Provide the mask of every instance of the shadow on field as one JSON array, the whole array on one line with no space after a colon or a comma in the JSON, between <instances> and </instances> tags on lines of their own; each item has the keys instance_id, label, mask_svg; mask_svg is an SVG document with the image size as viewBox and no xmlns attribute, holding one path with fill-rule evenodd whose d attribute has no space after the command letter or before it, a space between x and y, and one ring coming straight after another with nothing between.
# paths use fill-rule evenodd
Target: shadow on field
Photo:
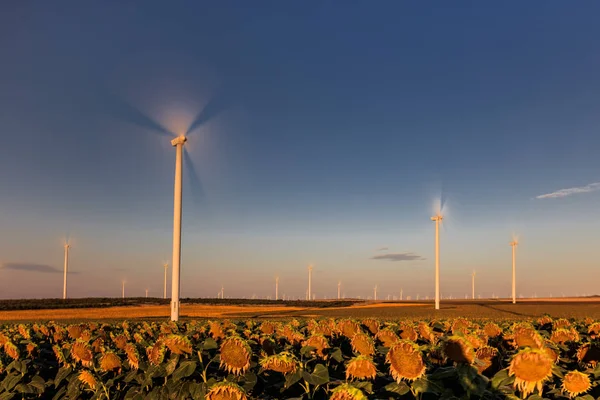
<instances>
[{"instance_id":1,"label":"shadow on field","mask_svg":"<svg viewBox=\"0 0 600 400\"><path fill-rule=\"evenodd\" d=\"M476 305L478 305L481 307L487 308L492 310L510 314L513 315L523 317L532 317L530 318L536 317L536 315L528 314L514 311L508 310L494 306L488 303L480 303Z\"/></svg>"}]
</instances>

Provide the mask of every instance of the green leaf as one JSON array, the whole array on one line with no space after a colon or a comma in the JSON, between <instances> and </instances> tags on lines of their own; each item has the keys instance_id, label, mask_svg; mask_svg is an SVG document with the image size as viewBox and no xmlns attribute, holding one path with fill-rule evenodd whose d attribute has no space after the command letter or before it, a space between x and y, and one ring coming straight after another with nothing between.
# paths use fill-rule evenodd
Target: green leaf
<instances>
[{"instance_id":1,"label":"green leaf","mask_svg":"<svg viewBox=\"0 0 600 400\"><path fill-rule=\"evenodd\" d=\"M42 378L38 375L34 375L30 383L30 387L31 385L36 390L38 394L42 394L45 390L46 386L46 383L43 378Z\"/></svg>"},{"instance_id":2,"label":"green leaf","mask_svg":"<svg viewBox=\"0 0 600 400\"><path fill-rule=\"evenodd\" d=\"M244 383L242 386L244 390L248 392L252 390L256 384L258 380L257 375L252 372L247 372L243 377Z\"/></svg>"},{"instance_id":3,"label":"green leaf","mask_svg":"<svg viewBox=\"0 0 600 400\"><path fill-rule=\"evenodd\" d=\"M35 393L35 390L30 385L22 383L16 385L15 390L20 393L27 394L31 394Z\"/></svg>"},{"instance_id":4,"label":"green leaf","mask_svg":"<svg viewBox=\"0 0 600 400\"><path fill-rule=\"evenodd\" d=\"M491 380L491 385L493 389L497 389L501 387L502 386L509 384L509 382L514 379L508 375L508 369L505 368L497 372Z\"/></svg>"},{"instance_id":5,"label":"green leaf","mask_svg":"<svg viewBox=\"0 0 600 400\"><path fill-rule=\"evenodd\" d=\"M288 388L299 381L302 377L303 370L299 368L292 374L286 374L285 377L285 383L284 388Z\"/></svg>"},{"instance_id":6,"label":"green leaf","mask_svg":"<svg viewBox=\"0 0 600 400\"><path fill-rule=\"evenodd\" d=\"M331 358L339 363L343 362L344 359L343 356L341 349L338 347L336 347L330 354Z\"/></svg>"},{"instance_id":7,"label":"green leaf","mask_svg":"<svg viewBox=\"0 0 600 400\"><path fill-rule=\"evenodd\" d=\"M312 346L303 346L300 351L300 355L303 357L308 357L312 356L312 354L316 349L316 347Z\"/></svg>"},{"instance_id":8,"label":"green leaf","mask_svg":"<svg viewBox=\"0 0 600 400\"><path fill-rule=\"evenodd\" d=\"M60 367L58 371L56 376L54 380L54 384L55 388L59 388L58 387L63 380L72 372L72 368L68 367Z\"/></svg>"},{"instance_id":9,"label":"green leaf","mask_svg":"<svg viewBox=\"0 0 600 400\"><path fill-rule=\"evenodd\" d=\"M312 384L315 385L322 385L328 383L330 379L329 376L328 368L321 364L317 364L314 369L312 374L311 375Z\"/></svg>"},{"instance_id":10,"label":"green leaf","mask_svg":"<svg viewBox=\"0 0 600 400\"><path fill-rule=\"evenodd\" d=\"M218 349L219 347L217 343L214 339L210 338L207 338L202 344L201 348L204 350L211 350Z\"/></svg>"},{"instance_id":11,"label":"green leaf","mask_svg":"<svg viewBox=\"0 0 600 400\"><path fill-rule=\"evenodd\" d=\"M352 385L353 386L356 388L361 389L365 391L370 394L374 393L373 392L372 383L367 381L363 381L361 382L357 382Z\"/></svg>"},{"instance_id":12,"label":"green leaf","mask_svg":"<svg viewBox=\"0 0 600 400\"><path fill-rule=\"evenodd\" d=\"M410 390L409 386L405 383L403 382L398 383L394 382L385 386L384 388L386 391L398 394L402 396L409 392Z\"/></svg>"},{"instance_id":13,"label":"green leaf","mask_svg":"<svg viewBox=\"0 0 600 400\"><path fill-rule=\"evenodd\" d=\"M16 385L20 383L22 379L22 375L18 374L13 374L5 376L7 377L2 381L2 387L7 391L11 391Z\"/></svg>"},{"instance_id":14,"label":"green leaf","mask_svg":"<svg viewBox=\"0 0 600 400\"><path fill-rule=\"evenodd\" d=\"M166 363L165 368L165 375L168 376L172 374L175 370L177 366L177 364L179 360L179 355L177 354L171 354L171 356L168 362Z\"/></svg>"},{"instance_id":15,"label":"green leaf","mask_svg":"<svg viewBox=\"0 0 600 400\"><path fill-rule=\"evenodd\" d=\"M13 399L13 398L16 394L17 393L13 393L10 392L6 393L0 394L0 400L9 400Z\"/></svg>"},{"instance_id":16,"label":"green leaf","mask_svg":"<svg viewBox=\"0 0 600 400\"><path fill-rule=\"evenodd\" d=\"M173 375L173 379L174 381L178 381L193 374L196 369L197 365L198 364L194 361L186 361L182 362L177 370L174 371Z\"/></svg>"},{"instance_id":17,"label":"green leaf","mask_svg":"<svg viewBox=\"0 0 600 400\"><path fill-rule=\"evenodd\" d=\"M414 381L411 386L413 391L417 394L422 393L430 393L438 395L442 393L443 388L423 377Z\"/></svg>"}]
</instances>

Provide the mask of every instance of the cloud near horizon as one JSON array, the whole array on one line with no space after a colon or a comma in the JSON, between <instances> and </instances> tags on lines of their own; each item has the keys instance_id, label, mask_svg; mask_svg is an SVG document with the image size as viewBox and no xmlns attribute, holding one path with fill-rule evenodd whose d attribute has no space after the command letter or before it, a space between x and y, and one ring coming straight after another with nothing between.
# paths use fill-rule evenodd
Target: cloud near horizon
<instances>
[{"instance_id":1,"label":"cloud near horizon","mask_svg":"<svg viewBox=\"0 0 600 400\"><path fill-rule=\"evenodd\" d=\"M570 196L576 194L587 193L596 191L600 191L600 182L595 182L597 183L592 183L584 186L561 189L557 191L549 193L536 196L536 199L556 198L560 198Z\"/></svg>"},{"instance_id":2,"label":"cloud near horizon","mask_svg":"<svg viewBox=\"0 0 600 400\"><path fill-rule=\"evenodd\" d=\"M7 262L2 264L2 269L21 271L33 272L48 273L63 273L63 270L57 268L53 266L40 264L28 263ZM73 271L69 271L69 274L73 274L78 273Z\"/></svg>"},{"instance_id":3,"label":"cloud near horizon","mask_svg":"<svg viewBox=\"0 0 600 400\"><path fill-rule=\"evenodd\" d=\"M385 251L390 249L387 247L381 247L376 250L377 251Z\"/></svg>"},{"instance_id":4,"label":"cloud near horizon","mask_svg":"<svg viewBox=\"0 0 600 400\"><path fill-rule=\"evenodd\" d=\"M391 253L373 256L371 259L376 260L383 260L395 262L404 261L415 261L426 260L422 256L409 252L405 253Z\"/></svg>"}]
</instances>

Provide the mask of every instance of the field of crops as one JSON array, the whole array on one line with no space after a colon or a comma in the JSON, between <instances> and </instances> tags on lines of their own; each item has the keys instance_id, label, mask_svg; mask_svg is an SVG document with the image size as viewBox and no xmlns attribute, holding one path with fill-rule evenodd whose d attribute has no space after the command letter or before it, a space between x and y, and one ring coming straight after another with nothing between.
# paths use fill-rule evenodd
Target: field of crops
<instances>
[{"instance_id":1,"label":"field of crops","mask_svg":"<svg viewBox=\"0 0 600 400\"><path fill-rule=\"evenodd\" d=\"M67 325L55 323L0 325L0 400L17 399L197 399L220 400L265 399L459 399L470 398L501 399L510 398L547 399L574 398L590 400L600 398L600 323L590 319L572 320L543 317L536 321L499 323L462 319L423 321L382 321L370 318L361 320L341 319L230 322L226 321L193 321L178 323L125 322L116 324L90 323Z\"/></svg>"}]
</instances>

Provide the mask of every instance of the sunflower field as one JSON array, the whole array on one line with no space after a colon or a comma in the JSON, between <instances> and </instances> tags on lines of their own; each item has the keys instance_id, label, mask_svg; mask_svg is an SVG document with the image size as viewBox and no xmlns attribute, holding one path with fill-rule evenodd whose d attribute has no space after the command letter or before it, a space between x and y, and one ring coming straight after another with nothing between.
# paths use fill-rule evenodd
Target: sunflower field
<instances>
[{"instance_id":1,"label":"sunflower field","mask_svg":"<svg viewBox=\"0 0 600 400\"><path fill-rule=\"evenodd\" d=\"M324 399L347 400L374 399L570 399L600 400L600 321L553 319L547 316L535 321L511 322L494 322L462 319L425 321L362 319L285 320L156 322L86 323L68 325L51 322L0 326L0 399L196 399L219 400L272 399Z\"/></svg>"}]
</instances>

